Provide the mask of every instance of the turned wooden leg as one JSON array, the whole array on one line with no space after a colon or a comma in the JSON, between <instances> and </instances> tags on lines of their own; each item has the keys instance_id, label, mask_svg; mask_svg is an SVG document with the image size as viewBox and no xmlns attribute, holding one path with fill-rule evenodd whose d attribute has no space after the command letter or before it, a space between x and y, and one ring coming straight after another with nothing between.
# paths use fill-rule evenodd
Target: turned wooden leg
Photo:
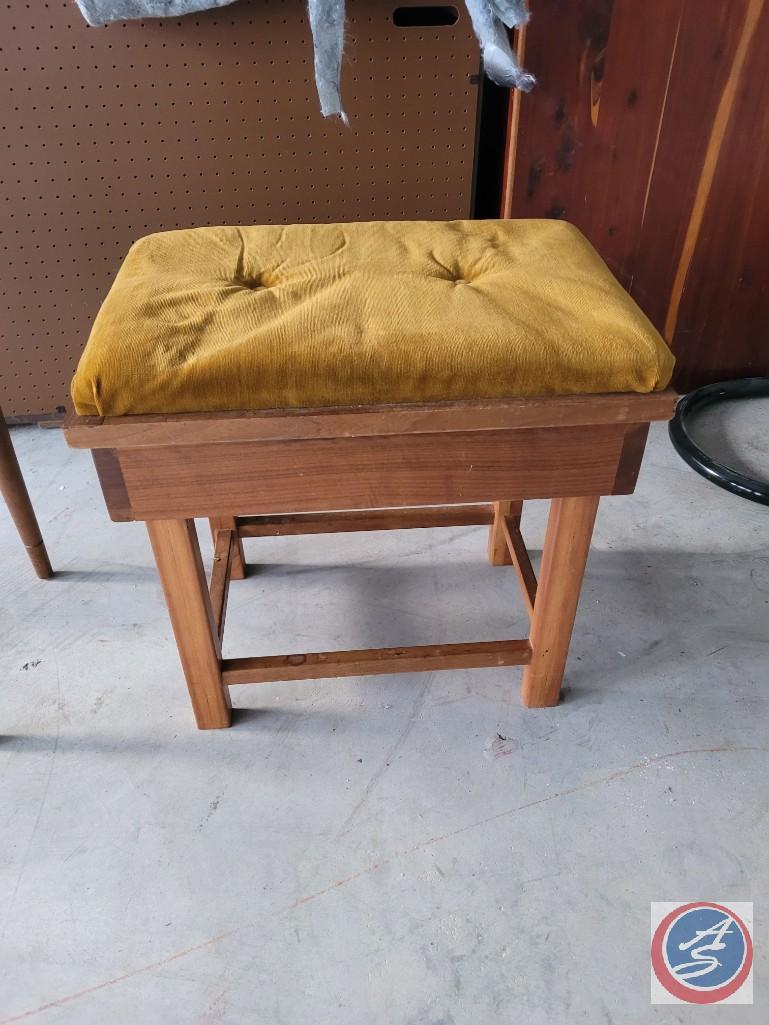
<instances>
[{"instance_id":1,"label":"turned wooden leg","mask_svg":"<svg viewBox=\"0 0 769 1025\"><path fill-rule=\"evenodd\" d=\"M494 503L494 520L489 530L488 553L489 562L495 566L512 565L512 560L505 534L502 528L502 522L505 517L512 517L518 525L522 514L523 502L502 501Z\"/></svg>"},{"instance_id":2,"label":"turned wooden leg","mask_svg":"<svg viewBox=\"0 0 769 1025\"><path fill-rule=\"evenodd\" d=\"M246 565L242 540L238 537L236 519L232 517L219 517L208 520L215 546L217 530L232 530L236 541L234 548L231 565L230 579L243 580L246 575Z\"/></svg>"},{"instance_id":3,"label":"turned wooden leg","mask_svg":"<svg viewBox=\"0 0 769 1025\"><path fill-rule=\"evenodd\" d=\"M42 579L49 579L53 574L49 559L10 438L10 432L0 409L0 490L6 502L19 534L38 577Z\"/></svg>"},{"instance_id":4,"label":"turned wooden leg","mask_svg":"<svg viewBox=\"0 0 769 1025\"><path fill-rule=\"evenodd\" d=\"M202 563L194 520L155 520L146 522L148 529L198 727L204 729L228 727L231 721L231 706L229 690L222 682L221 667L221 649Z\"/></svg>"},{"instance_id":5,"label":"turned wooden leg","mask_svg":"<svg viewBox=\"0 0 769 1025\"><path fill-rule=\"evenodd\" d=\"M522 699L526 707L545 707L557 705L599 499L595 497L553 499L551 502L530 634L532 653L530 664L524 668Z\"/></svg>"}]
</instances>

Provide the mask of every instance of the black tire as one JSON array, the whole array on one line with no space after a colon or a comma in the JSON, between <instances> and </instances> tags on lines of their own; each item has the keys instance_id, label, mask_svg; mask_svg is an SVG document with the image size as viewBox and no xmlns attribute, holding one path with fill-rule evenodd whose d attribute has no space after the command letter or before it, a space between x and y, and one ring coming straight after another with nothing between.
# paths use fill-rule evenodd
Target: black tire
<instances>
[{"instance_id":1,"label":"black tire","mask_svg":"<svg viewBox=\"0 0 769 1025\"><path fill-rule=\"evenodd\" d=\"M707 406L718 402L757 397L769 397L769 377L756 377L712 384L696 390L683 397L678 403L675 415L669 425L669 435L675 449L688 465L705 478L720 487L738 496L763 505L769 505L769 482L755 479L720 463L699 448L690 435L686 426L688 417Z\"/></svg>"}]
</instances>

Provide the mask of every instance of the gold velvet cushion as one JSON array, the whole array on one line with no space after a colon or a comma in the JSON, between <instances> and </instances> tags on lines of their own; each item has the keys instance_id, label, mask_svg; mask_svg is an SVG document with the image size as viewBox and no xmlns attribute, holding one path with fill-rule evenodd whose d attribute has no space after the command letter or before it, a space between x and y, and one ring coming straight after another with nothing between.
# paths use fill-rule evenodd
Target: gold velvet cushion
<instances>
[{"instance_id":1,"label":"gold velvet cushion","mask_svg":"<svg viewBox=\"0 0 769 1025\"><path fill-rule=\"evenodd\" d=\"M157 233L139 241L131 249L97 317L73 382L73 397L77 413L109 415L413 402L558 394L649 391L667 386L674 361L665 343L576 227L551 219L440 222L395 222L249 227L215 227Z\"/></svg>"}]
</instances>

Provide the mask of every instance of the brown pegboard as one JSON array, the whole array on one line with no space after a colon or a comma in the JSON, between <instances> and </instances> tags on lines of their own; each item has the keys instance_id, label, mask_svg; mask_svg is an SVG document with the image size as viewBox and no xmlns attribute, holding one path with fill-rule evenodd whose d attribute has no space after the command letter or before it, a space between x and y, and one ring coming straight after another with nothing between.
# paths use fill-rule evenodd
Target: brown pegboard
<instances>
[{"instance_id":1,"label":"brown pegboard","mask_svg":"<svg viewBox=\"0 0 769 1025\"><path fill-rule=\"evenodd\" d=\"M177 20L150 20L89 29L71 0L0 3L0 72L2 84L0 155L0 243L2 254L0 345L0 404L8 416L45 413L68 403L69 382L94 315L131 241L149 232L196 225L411 218L449 218L469 216L476 116L478 52L464 8L454 26L396 28L391 14L399 4L373 0L350 0L343 91L352 129L320 117L313 76L313 55L303 0L241 0L229 7Z\"/></svg>"}]
</instances>

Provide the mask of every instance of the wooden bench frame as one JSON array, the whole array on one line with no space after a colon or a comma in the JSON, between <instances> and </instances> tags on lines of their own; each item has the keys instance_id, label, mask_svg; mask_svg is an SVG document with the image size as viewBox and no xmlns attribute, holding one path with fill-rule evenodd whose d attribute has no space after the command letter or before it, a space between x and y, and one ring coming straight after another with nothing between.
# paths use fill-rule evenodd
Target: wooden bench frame
<instances>
[{"instance_id":1,"label":"wooden bench frame","mask_svg":"<svg viewBox=\"0 0 769 1025\"><path fill-rule=\"evenodd\" d=\"M599 497L633 492L651 421L671 419L677 397L671 390L649 394L592 395L414 405L116 417L68 417L64 432L71 447L91 449L111 519L146 521L198 727L229 727L231 720L230 687L238 684L428 670L524 665L522 698L525 706L544 707L557 704ZM230 581L245 577L244 537L461 525L489 524L489 562L514 567L531 620L529 638L486 642L222 659L221 646ZM551 499L538 584L519 527L524 499ZM194 520L209 518L214 540L214 565L207 587Z\"/></svg>"}]
</instances>

